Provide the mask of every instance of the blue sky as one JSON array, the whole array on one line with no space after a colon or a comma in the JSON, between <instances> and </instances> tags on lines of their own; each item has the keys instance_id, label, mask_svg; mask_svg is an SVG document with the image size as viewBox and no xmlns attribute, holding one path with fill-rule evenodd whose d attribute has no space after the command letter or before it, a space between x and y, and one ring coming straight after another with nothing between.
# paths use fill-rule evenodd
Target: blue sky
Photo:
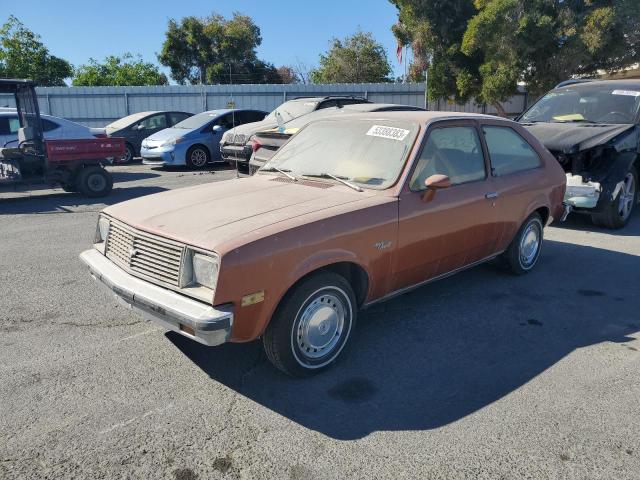
<instances>
[{"instance_id":1,"label":"blue sky","mask_svg":"<svg viewBox=\"0 0 640 480\"><path fill-rule=\"evenodd\" d=\"M310 66L316 65L320 53L327 51L331 37L343 37L361 29L372 33L385 47L396 76L401 75L404 70L395 57L396 42L390 29L397 19L396 8L386 0L328 0L311 2L302 0L181 0L113 0L109 1L77 0L0 0L0 23L11 13L40 35L52 54L65 58L75 65L83 64L91 57L102 59L107 55L128 52L142 55L145 60L157 62L156 54L161 48L168 19L191 15L205 16L215 11L227 17L235 11L250 15L261 29L263 41L258 50L259 57L278 66L303 62Z\"/></svg>"}]
</instances>

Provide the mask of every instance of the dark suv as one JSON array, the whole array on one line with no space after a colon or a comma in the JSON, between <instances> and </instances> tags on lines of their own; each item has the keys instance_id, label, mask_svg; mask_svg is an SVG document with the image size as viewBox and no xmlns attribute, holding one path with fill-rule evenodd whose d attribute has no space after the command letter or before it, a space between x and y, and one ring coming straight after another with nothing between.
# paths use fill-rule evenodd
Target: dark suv
<instances>
[{"instance_id":1,"label":"dark suv","mask_svg":"<svg viewBox=\"0 0 640 480\"><path fill-rule=\"evenodd\" d=\"M638 172L640 152L640 80L574 81L562 83L543 97L517 119L548 148L565 170L567 177L567 190L564 201L573 206L574 211L589 214L596 225L608 228L620 228L626 225L639 199L638 190Z\"/></svg>"},{"instance_id":2,"label":"dark suv","mask_svg":"<svg viewBox=\"0 0 640 480\"><path fill-rule=\"evenodd\" d=\"M225 133L220 142L222 158L230 163L238 162L238 169L248 172L248 164L253 152L250 137L257 132L274 128L296 118L317 110L333 107L340 108L347 105L370 103L366 98L354 96L324 96L322 97L300 97L283 103L262 120L237 127Z\"/></svg>"},{"instance_id":3,"label":"dark suv","mask_svg":"<svg viewBox=\"0 0 640 480\"><path fill-rule=\"evenodd\" d=\"M105 127L106 133L109 137L121 137L125 138L126 146L126 152L118 163L128 163L135 157L139 156L142 141L146 138L166 128L169 128L193 115L191 113L176 111L149 111L145 112L141 112L126 116L110 124Z\"/></svg>"}]
</instances>

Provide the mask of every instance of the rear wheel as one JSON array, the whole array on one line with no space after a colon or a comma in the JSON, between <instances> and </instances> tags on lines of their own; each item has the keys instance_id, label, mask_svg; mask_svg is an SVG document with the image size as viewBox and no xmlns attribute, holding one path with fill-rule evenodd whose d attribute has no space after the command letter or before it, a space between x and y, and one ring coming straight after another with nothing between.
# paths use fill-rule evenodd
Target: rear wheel
<instances>
[{"instance_id":1,"label":"rear wheel","mask_svg":"<svg viewBox=\"0 0 640 480\"><path fill-rule=\"evenodd\" d=\"M82 169L77 176L76 183L77 190L86 196L93 198L106 196L112 190L113 184L113 180L111 174L103 168L99 166L89 166Z\"/></svg>"},{"instance_id":2,"label":"rear wheel","mask_svg":"<svg viewBox=\"0 0 640 480\"><path fill-rule=\"evenodd\" d=\"M638 190L638 176L635 168L632 166L625 176L622 186L617 196L606 205L601 213L591 214L592 221L595 225L611 229L616 229L624 227L628 222L637 202Z\"/></svg>"},{"instance_id":3,"label":"rear wheel","mask_svg":"<svg viewBox=\"0 0 640 480\"><path fill-rule=\"evenodd\" d=\"M309 277L293 288L282 301L263 336L263 344L266 355L273 365L285 373L294 376L305 376L317 373L328 368L343 351L349 340L355 325L357 313L356 298L350 285L344 277L330 272L325 272Z\"/></svg>"},{"instance_id":4,"label":"rear wheel","mask_svg":"<svg viewBox=\"0 0 640 480\"><path fill-rule=\"evenodd\" d=\"M199 169L204 167L210 160L210 153L205 147L197 145L192 147L187 151L186 158L186 164L188 168L193 169Z\"/></svg>"},{"instance_id":5,"label":"rear wheel","mask_svg":"<svg viewBox=\"0 0 640 480\"><path fill-rule=\"evenodd\" d=\"M514 274L519 275L527 273L533 269L537 262L541 251L543 240L543 225L542 220L539 214L535 213L529 216L523 224L507 250L504 254L504 258L510 269Z\"/></svg>"}]
</instances>

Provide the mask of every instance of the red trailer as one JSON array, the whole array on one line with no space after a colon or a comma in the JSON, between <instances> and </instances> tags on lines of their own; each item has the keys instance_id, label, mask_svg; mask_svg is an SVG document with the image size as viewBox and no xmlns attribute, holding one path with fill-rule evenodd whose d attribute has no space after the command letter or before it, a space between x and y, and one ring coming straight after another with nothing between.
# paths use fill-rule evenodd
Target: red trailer
<instances>
[{"instance_id":1,"label":"red trailer","mask_svg":"<svg viewBox=\"0 0 640 480\"><path fill-rule=\"evenodd\" d=\"M0 185L41 181L52 184L60 184L65 191L77 191L89 197L99 197L107 195L112 190L113 182L111 175L103 166L124 155L125 143L123 138L104 138L69 140L44 140L34 83L28 80L0 79L0 93L14 93L21 128L18 131L18 146L9 148L0 145Z\"/></svg>"}]
</instances>

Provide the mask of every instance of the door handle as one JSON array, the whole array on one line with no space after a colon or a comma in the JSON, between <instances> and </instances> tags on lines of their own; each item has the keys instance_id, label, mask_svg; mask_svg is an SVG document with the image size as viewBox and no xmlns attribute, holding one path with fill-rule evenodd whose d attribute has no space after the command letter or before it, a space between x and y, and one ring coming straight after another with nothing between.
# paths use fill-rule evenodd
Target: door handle
<instances>
[{"instance_id":1,"label":"door handle","mask_svg":"<svg viewBox=\"0 0 640 480\"><path fill-rule=\"evenodd\" d=\"M491 193L486 193L485 196L486 199L495 199L499 197L499 193L497 192L489 192Z\"/></svg>"}]
</instances>

